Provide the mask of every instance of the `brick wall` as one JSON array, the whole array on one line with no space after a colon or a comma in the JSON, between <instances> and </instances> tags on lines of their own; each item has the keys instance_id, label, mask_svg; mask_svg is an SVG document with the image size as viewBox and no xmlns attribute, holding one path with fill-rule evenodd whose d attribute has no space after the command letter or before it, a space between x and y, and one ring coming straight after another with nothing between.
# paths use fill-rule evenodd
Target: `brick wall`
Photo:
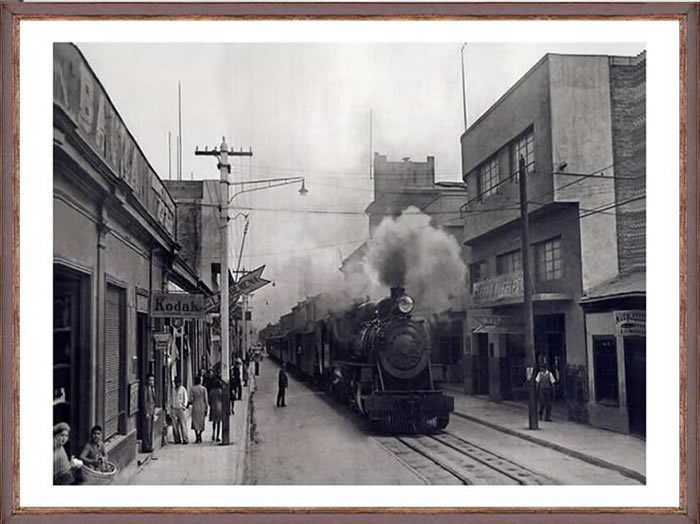
<instances>
[{"instance_id":1,"label":"brick wall","mask_svg":"<svg viewBox=\"0 0 700 524\"><path fill-rule=\"evenodd\" d=\"M610 57L610 72L613 150L615 181L615 189L618 241L619 268L621 272L635 268L645 267L646 253L645 245L646 219L646 199L632 200L644 195L646 190L646 110L646 63L645 52L635 57L628 58L618 57Z\"/></svg>"}]
</instances>

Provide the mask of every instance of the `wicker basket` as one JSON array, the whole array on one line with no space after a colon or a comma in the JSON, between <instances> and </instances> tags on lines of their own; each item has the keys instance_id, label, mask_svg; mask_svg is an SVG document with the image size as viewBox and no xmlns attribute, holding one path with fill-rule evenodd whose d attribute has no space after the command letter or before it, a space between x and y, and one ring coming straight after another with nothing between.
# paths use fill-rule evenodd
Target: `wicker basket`
<instances>
[{"instance_id":1,"label":"wicker basket","mask_svg":"<svg viewBox=\"0 0 700 524\"><path fill-rule=\"evenodd\" d=\"M84 464L81 468L84 484L93 485L101 485L110 484L117 473L118 469L114 463L106 462L107 465L110 469L110 471L103 472L91 468Z\"/></svg>"}]
</instances>

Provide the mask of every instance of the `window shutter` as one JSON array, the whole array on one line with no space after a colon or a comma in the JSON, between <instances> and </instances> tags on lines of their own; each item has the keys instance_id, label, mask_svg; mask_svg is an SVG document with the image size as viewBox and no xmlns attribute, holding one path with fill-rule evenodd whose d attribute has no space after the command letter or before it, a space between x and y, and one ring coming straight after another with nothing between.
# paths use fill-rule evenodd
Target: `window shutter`
<instances>
[{"instance_id":1,"label":"window shutter","mask_svg":"<svg viewBox=\"0 0 700 524\"><path fill-rule=\"evenodd\" d=\"M119 395L120 391L121 362L120 356L122 343L121 308L121 291L112 286L107 286L105 314L105 372L104 395L105 409L104 432L106 439L118 432L119 427L120 403Z\"/></svg>"}]
</instances>

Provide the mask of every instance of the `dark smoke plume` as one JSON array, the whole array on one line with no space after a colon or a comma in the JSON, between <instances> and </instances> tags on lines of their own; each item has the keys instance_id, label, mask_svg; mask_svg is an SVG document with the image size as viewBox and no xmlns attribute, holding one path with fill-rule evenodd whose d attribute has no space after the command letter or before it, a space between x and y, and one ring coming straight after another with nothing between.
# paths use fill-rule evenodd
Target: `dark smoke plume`
<instances>
[{"instance_id":1,"label":"dark smoke plume","mask_svg":"<svg viewBox=\"0 0 700 524\"><path fill-rule=\"evenodd\" d=\"M452 298L465 292L466 267L460 256L460 247L455 238L447 234L444 230L431 226L430 217L414 207L408 207L397 219L387 218L382 221L375 232L374 237L368 242L367 269L375 273L380 283L388 287L403 287L416 299L419 309L441 312L450 308Z\"/></svg>"}]
</instances>

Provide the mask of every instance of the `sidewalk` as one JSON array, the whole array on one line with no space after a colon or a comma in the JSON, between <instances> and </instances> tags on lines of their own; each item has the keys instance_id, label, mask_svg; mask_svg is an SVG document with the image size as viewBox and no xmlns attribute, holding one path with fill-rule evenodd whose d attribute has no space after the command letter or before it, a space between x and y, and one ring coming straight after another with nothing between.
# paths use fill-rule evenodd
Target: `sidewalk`
<instances>
[{"instance_id":1,"label":"sidewalk","mask_svg":"<svg viewBox=\"0 0 700 524\"><path fill-rule=\"evenodd\" d=\"M244 480L248 442L249 410L251 395L251 384L244 388L243 399L235 402L235 414L230 417L230 445L221 446L211 440L212 435L211 424L207 418L206 429L203 435L203 443L195 444L194 430L189 430L189 444L185 445L172 443L172 431L169 435L171 439L165 447L157 449L153 455L141 454L126 468L117 475L113 484L156 485L231 485L242 484ZM187 427L191 424L188 416Z\"/></svg>"},{"instance_id":2,"label":"sidewalk","mask_svg":"<svg viewBox=\"0 0 700 524\"><path fill-rule=\"evenodd\" d=\"M455 415L492 428L556 450L598 466L616 470L645 484L645 470L646 446L644 441L636 437L569 421L559 416L554 416L552 422L539 421L539 430L528 430L527 406L510 401L496 402L483 397L466 395L456 385L445 385L443 388L446 393L454 397Z\"/></svg>"}]
</instances>

